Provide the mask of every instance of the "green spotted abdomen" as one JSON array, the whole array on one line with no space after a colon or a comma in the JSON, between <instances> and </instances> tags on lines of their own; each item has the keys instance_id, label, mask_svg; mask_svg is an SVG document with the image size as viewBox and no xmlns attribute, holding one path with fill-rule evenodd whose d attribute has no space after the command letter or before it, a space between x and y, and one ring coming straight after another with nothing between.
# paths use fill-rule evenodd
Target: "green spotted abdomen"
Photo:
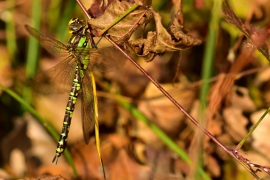
<instances>
[{"instance_id":1,"label":"green spotted abdomen","mask_svg":"<svg viewBox=\"0 0 270 180\"><path fill-rule=\"evenodd\" d=\"M53 162L63 153L67 145L67 140L70 127L73 113L79 92L81 88L81 83L82 79L81 74L82 74L79 69L77 65L76 67L75 75L74 77L72 87L70 92L69 95L68 103L67 104L64 118L62 130L59 141L58 140L58 145L57 145L55 157L54 156Z\"/></svg>"}]
</instances>

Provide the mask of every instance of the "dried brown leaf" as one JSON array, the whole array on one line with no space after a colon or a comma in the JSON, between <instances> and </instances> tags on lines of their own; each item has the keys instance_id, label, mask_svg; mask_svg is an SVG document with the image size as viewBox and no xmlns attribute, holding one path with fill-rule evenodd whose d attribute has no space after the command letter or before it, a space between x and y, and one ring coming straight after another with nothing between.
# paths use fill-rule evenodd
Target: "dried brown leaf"
<instances>
[{"instance_id":1,"label":"dried brown leaf","mask_svg":"<svg viewBox=\"0 0 270 180\"><path fill-rule=\"evenodd\" d=\"M78 173L82 179L101 179L103 175L102 174L101 166L99 160L95 144L94 138L92 138L87 146L83 141L79 143L76 143L71 150L71 153ZM125 147L128 142L129 141L127 139L116 135L110 135L110 136L103 137L107 140L101 143L101 153L103 161L104 164L107 170L106 171L106 176L108 176L110 180L111 179L111 175L115 172L110 168L119 162L115 161L115 160L118 155L119 151L119 149L123 149L124 145Z\"/></svg>"},{"instance_id":2,"label":"dried brown leaf","mask_svg":"<svg viewBox=\"0 0 270 180\"><path fill-rule=\"evenodd\" d=\"M253 112L256 108L256 107L253 101L255 100L251 99L250 94L249 96L250 92L249 89L244 87L234 86L231 98L231 103L233 108L235 109L239 109L243 112Z\"/></svg>"},{"instance_id":3,"label":"dried brown leaf","mask_svg":"<svg viewBox=\"0 0 270 180\"><path fill-rule=\"evenodd\" d=\"M88 145L87 145L83 142L77 143L71 151L71 152L76 168L82 179L99 179L103 176L100 163L95 144L93 137L92 140L91 138ZM103 150L103 146L101 146L101 152L104 163L106 166L107 159L105 155L104 157Z\"/></svg>"},{"instance_id":4,"label":"dried brown leaf","mask_svg":"<svg viewBox=\"0 0 270 180\"><path fill-rule=\"evenodd\" d=\"M255 106L252 99L250 98L248 89L241 87L235 87L234 85L231 95L231 107L224 109L223 114L224 119L226 123L225 129L226 128L228 133L232 136L234 140L239 141L247 134L246 125L248 124L248 120L243 114L243 112L250 112L254 111L256 107Z\"/></svg>"},{"instance_id":5,"label":"dried brown leaf","mask_svg":"<svg viewBox=\"0 0 270 180\"><path fill-rule=\"evenodd\" d=\"M168 100L153 84L149 84L145 92L145 96L143 96L149 100L141 101L138 105L139 110L148 117L151 122L153 122L162 128L167 134L172 135L179 133L179 128L183 125L183 121L185 117L183 113ZM172 93L172 95L176 101L180 103L184 108L188 110L191 106L195 97L195 93L193 89L185 89L180 91L173 91L176 93ZM148 129L145 124L138 122L138 130L136 130L136 134L142 139L146 142L153 144L153 142L157 145L158 139L154 133ZM165 89L165 90L169 92L176 89L170 84L165 84L161 86ZM181 84L175 85L180 88L185 86Z\"/></svg>"},{"instance_id":6,"label":"dried brown leaf","mask_svg":"<svg viewBox=\"0 0 270 180\"><path fill-rule=\"evenodd\" d=\"M125 179L130 180L147 180L150 178L151 172L150 174L151 169L147 166L144 166L140 165L133 160L128 156L126 151L124 149L120 149L119 152L115 158L114 162L113 163L109 165L110 175L110 179L113 180Z\"/></svg>"},{"instance_id":7,"label":"dried brown leaf","mask_svg":"<svg viewBox=\"0 0 270 180\"><path fill-rule=\"evenodd\" d=\"M153 11L152 11L155 20L156 26L156 32L151 31L147 33L147 38L145 39L142 38L134 40L131 40L127 43L125 45L130 51L134 52L139 56L143 57L147 62L151 61L156 55L160 55L166 52L171 52L185 49L201 44L201 40L195 38L191 36L186 34L183 29L182 29L174 23L172 21L169 25L168 29L164 28L161 22L161 16L157 13Z\"/></svg>"},{"instance_id":8,"label":"dried brown leaf","mask_svg":"<svg viewBox=\"0 0 270 180\"><path fill-rule=\"evenodd\" d=\"M205 159L205 165L207 166L207 170L208 168L210 175L211 173L211 177L220 177L221 171L219 163L217 160L217 159L210 155L206 155L208 156Z\"/></svg>"},{"instance_id":9,"label":"dried brown leaf","mask_svg":"<svg viewBox=\"0 0 270 180\"><path fill-rule=\"evenodd\" d=\"M142 25L146 23L152 18L152 14L149 9L141 6L129 14L125 17L119 22L107 31L107 33L117 44L121 44L127 41L135 30L136 30ZM102 15L100 17L91 19L88 21L91 26L92 30L92 32L95 36L100 37L102 33L102 29L103 30L111 25L113 21L114 21L122 15L130 8L134 5L134 4L124 1L119 2L121 1L115 0L117 1L112 2Z\"/></svg>"},{"instance_id":10,"label":"dried brown leaf","mask_svg":"<svg viewBox=\"0 0 270 180\"><path fill-rule=\"evenodd\" d=\"M140 7L130 13L119 22L108 30L107 33L117 44L121 44L125 43L125 47L130 51L144 58L148 62L152 60L157 55L164 54L162 53L176 51L184 49L201 44L201 40L195 38L189 35L187 35L183 28L174 21L170 23L168 29L165 29L162 24L160 15L152 10L144 6L140 6ZM88 21L91 26L91 31L93 35L98 37L102 35L104 29L108 28L115 20L121 16L130 8L135 4L124 1L120 1L122 2L116 0L109 5L102 15L96 18L90 19ZM156 31L154 32L152 31L148 32L146 39L142 38L128 41L133 33L135 31L142 25L146 24L151 20L154 15L156 26ZM142 2L139 4L146 3L147 2Z\"/></svg>"},{"instance_id":11,"label":"dried brown leaf","mask_svg":"<svg viewBox=\"0 0 270 180\"><path fill-rule=\"evenodd\" d=\"M65 178L58 174L59 175L53 175L55 176L49 175L44 175L37 177L33 178L29 178L21 179L22 180L66 180L66 178Z\"/></svg>"},{"instance_id":12,"label":"dried brown leaf","mask_svg":"<svg viewBox=\"0 0 270 180\"><path fill-rule=\"evenodd\" d=\"M148 163L152 170L152 179L157 180L165 180L163 179L170 180L181 180L185 179L182 174L183 172L178 169L179 167L180 166L176 165L177 159L168 149L158 150L153 149L155 148L148 148L148 152L147 152L149 159ZM187 168L187 164L186 167L184 168Z\"/></svg>"},{"instance_id":13,"label":"dried brown leaf","mask_svg":"<svg viewBox=\"0 0 270 180\"><path fill-rule=\"evenodd\" d=\"M228 133L232 136L234 140L239 141L247 134L246 126L248 122L247 118L244 116L243 115L241 110L236 108L226 108L223 113L224 118L226 122L226 128Z\"/></svg>"},{"instance_id":14,"label":"dried brown leaf","mask_svg":"<svg viewBox=\"0 0 270 180\"><path fill-rule=\"evenodd\" d=\"M102 15L108 7L112 2L117 1L115 0L95 0L92 4L90 8L88 10L88 15L89 13L91 17L96 18ZM135 3L142 6L151 6L152 2L152 0L123 0L120 2L126 2L134 4Z\"/></svg>"},{"instance_id":15,"label":"dried brown leaf","mask_svg":"<svg viewBox=\"0 0 270 180\"><path fill-rule=\"evenodd\" d=\"M45 166L40 166L42 167L38 170L38 174L43 176L41 176L34 179L37 180L38 179L43 180L61 180L72 179L73 177L72 173L72 169L67 165L57 165L59 166L51 165L43 165ZM65 176L63 177L60 175L58 174L61 174ZM47 174L48 175L45 175L43 174Z\"/></svg>"},{"instance_id":16,"label":"dried brown leaf","mask_svg":"<svg viewBox=\"0 0 270 180\"><path fill-rule=\"evenodd\" d=\"M207 125L207 129L211 134L215 136L223 134L222 133L222 128L224 125L224 123L220 121L215 119L212 119L208 121Z\"/></svg>"},{"instance_id":17,"label":"dried brown leaf","mask_svg":"<svg viewBox=\"0 0 270 180\"><path fill-rule=\"evenodd\" d=\"M101 0L95 0L92 4L90 8L88 9L88 13L89 13L91 17L96 18L102 15L107 8L114 0L105 0L107 1Z\"/></svg>"}]
</instances>

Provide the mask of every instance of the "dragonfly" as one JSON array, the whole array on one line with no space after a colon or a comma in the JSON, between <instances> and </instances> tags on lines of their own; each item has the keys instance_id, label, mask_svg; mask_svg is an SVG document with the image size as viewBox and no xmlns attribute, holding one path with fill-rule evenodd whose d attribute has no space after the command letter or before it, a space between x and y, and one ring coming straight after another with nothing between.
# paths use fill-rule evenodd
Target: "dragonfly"
<instances>
[{"instance_id":1,"label":"dragonfly","mask_svg":"<svg viewBox=\"0 0 270 180\"><path fill-rule=\"evenodd\" d=\"M58 159L63 153L67 145L67 140L72 118L72 116L79 93L82 101L82 108L81 112L82 116L82 125L84 140L86 144L88 144L93 126L93 121L98 116L96 95L95 92L95 85L93 71L96 70L104 72L112 71L118 69L124 65L126 58L121 52L113 47L107 47L98 49L94 48L89 48L88 44L89 38L89 29L87 25L84 21L77 18L72 18L69 23L69 31L72 35L67 44L64 44L54 39L39 32L35 29L27 25L25 25L26 30L49 52L56 57L66 57L60 63L50 69L37 74L34 78L34 82L37 82L35 89L40 92L49 93L58 93L69 92L69 96L64 117L62 130L56 150L56 153L52 161L57 163Z\"/></svg>"}]
</instances>

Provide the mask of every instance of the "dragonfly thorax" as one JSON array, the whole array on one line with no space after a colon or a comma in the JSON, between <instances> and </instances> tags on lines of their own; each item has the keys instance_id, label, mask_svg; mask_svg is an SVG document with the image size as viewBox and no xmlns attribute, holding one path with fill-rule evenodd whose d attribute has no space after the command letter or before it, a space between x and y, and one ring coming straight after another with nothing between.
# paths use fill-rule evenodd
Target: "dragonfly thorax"
<instances>
[{"instance_id":1,"label":"dragonfly thorax","mask_svg":"<svg viewBox=\"0 0 270 180\"><path fill-rule=\"evenodd\" d=\"M69 33L73 35L70 38L69 42L67 46L71 51L78 47L82 47L84 48L88 46L88 40L86 36L88 28L88 27L85 21L78 18L73 18L69 21L68 25Z\"/></svg>"}]
</instances>

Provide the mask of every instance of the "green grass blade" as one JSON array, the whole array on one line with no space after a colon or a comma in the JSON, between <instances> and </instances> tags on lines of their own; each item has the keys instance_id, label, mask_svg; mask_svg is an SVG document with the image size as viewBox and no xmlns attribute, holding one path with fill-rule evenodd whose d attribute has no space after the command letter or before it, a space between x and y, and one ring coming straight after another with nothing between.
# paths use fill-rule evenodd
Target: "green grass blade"
<instances>
[{"instance_id":1,"label":"green grass blade","mask_svg":"<svg viewBox=\"0 0 270 180\"><path fill-rule=\"evenodd\" d=\"M219 25L221 9L222 1L220 0L217 0L213 1L213 5L211 13L212 14L209 25L208 30L208 36L206 41L206 45L204 53L203 61L202 74L203 83L201 87L199 95L200 103L199 116L198 121L199 119L200 124L204 125L205 121L204 122L205 116L205 110L207 106L207 99L209 91L210 85L211 85L207 80L211 78L213 71L213 64L215 53L215 49L217 40ZM197 162L198 162L197 166L203 166L202 150L199 147L201 147L199 144L198 148ZM202 139L201 136L198 136L200 139L198 139L198 143L202 143ZM196 173L194 175L198 177L198 173L194 172Z\"/></svg>"},{"instance_id":2,"label":"green grass blade","mask_svg":"<svg viewBox=\"0 0 270 180\"><path fill-rule=\"evenodd\" d=\"M240 149L245 142L251 135L255 130L264 118L270 111L270 107L269 107L260 118L256 123L250 130L248 133L243 139L237 146L236 149Z\"/></svg>"},{"instance_id":3,"label":"green grass blade","mask_svg":"<svg viewBox=\"0 0 270 180\"><path fill-rule=\"evenodd\" d=\"M57 34L59 37L59 39L61 42L64 41L68 33L67 28L68 23L72 16L76 6L76 1L67 1L67 3L65 7L63 12L61 12L61 16L58 22L57 23L57 27L56 25L57 31L56 29Z\"/></svg>"},{"instance_id":4,"label":"green grass blade","mask_svg":"<svg viewBox=\"0 0 270 180\"><path fill-rule=\"evenodd\" d=\"M28 43L27 51L26 64L26 68L25 72L26 74L26 78L29 79L33 77L35 75L36 71L37 64L39 51L39 46L37 41L32 37L30 37ZM39 29L40 25L40 23L41 1L39 0L34 0L32 4L32 12L31 14L33 18L32 26L37 29ZM32 93L30 89L28 87L24 87L23 91L23 95L24 99L28 102L31 102L32 97Z\"/></svg>"},{"instance_id":5,"label":"green grass blade","mask_svg":"<svg viewBox=\"0 0 270 180\"><path fill-rule=\"evenodd\" d=\"M105 33L112 27L119 22L126 16L138 7L140 6L136 4L134 4L134 5L130 7L126 12L125 10L125 13L113 21L110 26L106 28L103 30L102 29L101 35L103 35Z\"/></svg>"},{"instance_id":6,"label":"green grass blade","mask_svg":"<svg viewBox=\"0 0 270 180\"><path fill-rule=\"evenodd\" d=\"M125 108L130 111L130 112L133 116L141 121L149 127L164 143L165 144L181 158L187 163L191 165L192 165L192 163L189 158L187 154L181 149L180 149L178 145L173 142L161 129L154 124L148 121L148 119L136 108L127 102L126 102L122 100L118 100L119 103ZM206 174L202 168L199 168L199 172L202 178L206 180L210 180L211 178Z\"/></svg>"},{"instance_id":7,"label":"green grass blade","mask_svg":"<svg viewBox=\"0 0 270 180\"><path fill-rule=\"evenodd\" d=\"M37 41L32 37L30 38L29 38L27 54L26 74L26 76L28 79L33 77L35 75L36 71L38 56L39 51L38 50L39 46ZM39 0L34 0L32 6L32 12L33 22L31 26L35 28L35 29L39 29L40 25L40 21L41 17L40 13L41 11L41 1Z\"/></svg>"},{"instance_id":8,"label":"green grass blade","mask_svg":"<svg viewBox=\"0 0 270 180\"><path fill-rule=\"evenodd\" d=\"M29 105L29 103L22 98L21 97L11 90L5 87L0 84L0 88L2 89L12 97L24 106L25 109L29 112L35 117L37 118L37 119L46 129L52 136L55 140L57 143L59 136L59 135L57 131L46 121L42 118L34 108ZM66 158L68 162L71 166L73 170L75 177L79 176L78 175L77 171L73 162L70 154L68 150L66 149L64 153L64 155Z\"/></svg>"},{"instance_id":9,"label":"green grass blade","mask_svg":"<svg viewBox=\"0 0 270 180\"><path fill-rule=\"evenodd\" d=\"M9 0L11 1L7 1L7 6L12 8L8 11L9 15L8 18L6 20L6 34L7 38L6 39L7 43L7 47L8 51L11 56L11 60L13 61L13 65L15 65L16 67L17 62L15 62L15 60L17 52L16 34L15 31L15 24L13 20L15 18L13 12L14 12L13 9L15 5L15 0Z\"/></svg>"},{"instance_id":10,"label":"green grass blade","mask_svg":"<svg viewBox=\"0 0 270 180\"><path fill-rule=\"evenodd\" d=\"M203 60L202 75L202 79L204 80L200 90L200 99L201 109L205 109L207 104L207 97L210 85L207 81L207 80L211 78L213 70L213 64L215 53L215 48L217 40L219 25L220 16L222 0L216 0L212 9L212 15L208 29L209 30L208 35L206 42L206 46L205 48Z\"/></svg>"}]
</instances>

